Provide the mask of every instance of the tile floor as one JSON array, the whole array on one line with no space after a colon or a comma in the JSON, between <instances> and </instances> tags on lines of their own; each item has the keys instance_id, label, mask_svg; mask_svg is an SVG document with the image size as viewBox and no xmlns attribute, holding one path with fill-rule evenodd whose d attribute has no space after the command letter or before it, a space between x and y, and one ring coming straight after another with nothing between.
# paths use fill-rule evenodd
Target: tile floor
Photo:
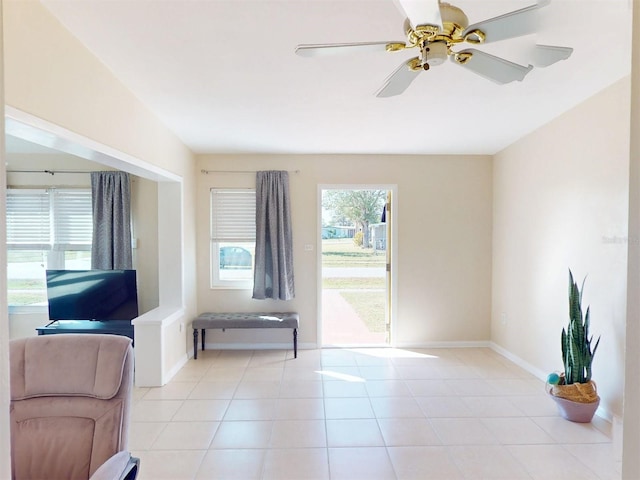
<instances>
[{"instance_id":1,"label":"tile floor","mask_svg":"<svg viewBox=\"0 0 640 480\"><path fill-rule=\"evenodd\" d=\"M545 396L543 383L490 349L449 349L405 350L389 349L301 350L296 360L289 351L274 350L200 352L198 360L191 360L168 385L160 388L135 388L130 450L141 459L140 480L155 479L346 479L350 480L397 479L562 479L619 479L621 466L616 460L609 424L596 417L592 424L574 424L559 417L552 401Z\"/></svg>"}]
</instances>

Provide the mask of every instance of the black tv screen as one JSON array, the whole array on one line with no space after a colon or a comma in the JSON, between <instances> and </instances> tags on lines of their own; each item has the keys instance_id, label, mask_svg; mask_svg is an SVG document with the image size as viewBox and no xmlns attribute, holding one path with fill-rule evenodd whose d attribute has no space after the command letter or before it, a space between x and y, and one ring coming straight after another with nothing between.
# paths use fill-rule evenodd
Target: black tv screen
<instances>
[{"instance_id":1,"label":"black tv screen","mask_svg":"<svg viewBox=\"0 0 640 480\"><path fill-rule=\"evenodd\" d=\"M132 320L138 316L136 270L47 270L46 275L49 315L50 320Z\"/></svg>"}]
</instances>

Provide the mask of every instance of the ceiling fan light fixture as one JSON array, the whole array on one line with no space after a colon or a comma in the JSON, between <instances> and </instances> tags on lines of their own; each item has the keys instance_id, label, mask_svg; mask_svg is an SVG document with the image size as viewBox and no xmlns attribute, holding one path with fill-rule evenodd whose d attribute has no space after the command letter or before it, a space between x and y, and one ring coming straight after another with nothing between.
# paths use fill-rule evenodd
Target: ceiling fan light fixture
<instances>
[{"instance_id":1,"label":"ceiling fan light fixture","mask_svg":"<svg viewBox=\"0 0 640 480\"><path fill-rule=\"evenodd\" d=\"M448 56L449 52L448 47L446 42L442 41L438 41L436 42L432 42L425 46L423 52L423 60L426 60L422 63L427 63L431 66L436 66L440 65L445 62Z\"/></svg>"}]
</instances>

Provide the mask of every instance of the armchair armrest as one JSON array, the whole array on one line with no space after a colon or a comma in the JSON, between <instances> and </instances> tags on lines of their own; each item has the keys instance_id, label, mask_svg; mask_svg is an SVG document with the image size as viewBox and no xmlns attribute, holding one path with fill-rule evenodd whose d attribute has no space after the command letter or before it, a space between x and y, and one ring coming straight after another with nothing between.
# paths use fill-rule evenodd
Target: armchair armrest
<instances>
[{"instance_id":1,"label":"armchair armrest","mask_svg":"<svg viewBox=\"0 0 640 480\"><path fill-rule=\"evenodd\" d=\"M129 452L121 451L114 455L96 470L89 480L134 480L137 476L139 465L139 459L131 456Z\"/></svg>"}]
</instances>

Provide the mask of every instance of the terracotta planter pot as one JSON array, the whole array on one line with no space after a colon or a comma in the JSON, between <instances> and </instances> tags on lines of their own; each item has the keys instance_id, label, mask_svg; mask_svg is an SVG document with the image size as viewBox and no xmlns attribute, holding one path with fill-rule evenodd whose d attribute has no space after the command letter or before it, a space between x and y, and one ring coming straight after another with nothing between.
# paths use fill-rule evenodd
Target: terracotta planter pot
<instances>
[{"instance_id":1,"label":"terracotta planter pot","mask_svg":"<svg viewBox=\"0 0 640 480\"><path fill-rule=\"evenodd\" d=\"M561 416L569 421L581 423L590 423L600 403L600 398L599 396L595 402L587 403L576 402L559 397L557 397L549 393L549 396L555 401Z\"/></svg>"}]
</instances>

